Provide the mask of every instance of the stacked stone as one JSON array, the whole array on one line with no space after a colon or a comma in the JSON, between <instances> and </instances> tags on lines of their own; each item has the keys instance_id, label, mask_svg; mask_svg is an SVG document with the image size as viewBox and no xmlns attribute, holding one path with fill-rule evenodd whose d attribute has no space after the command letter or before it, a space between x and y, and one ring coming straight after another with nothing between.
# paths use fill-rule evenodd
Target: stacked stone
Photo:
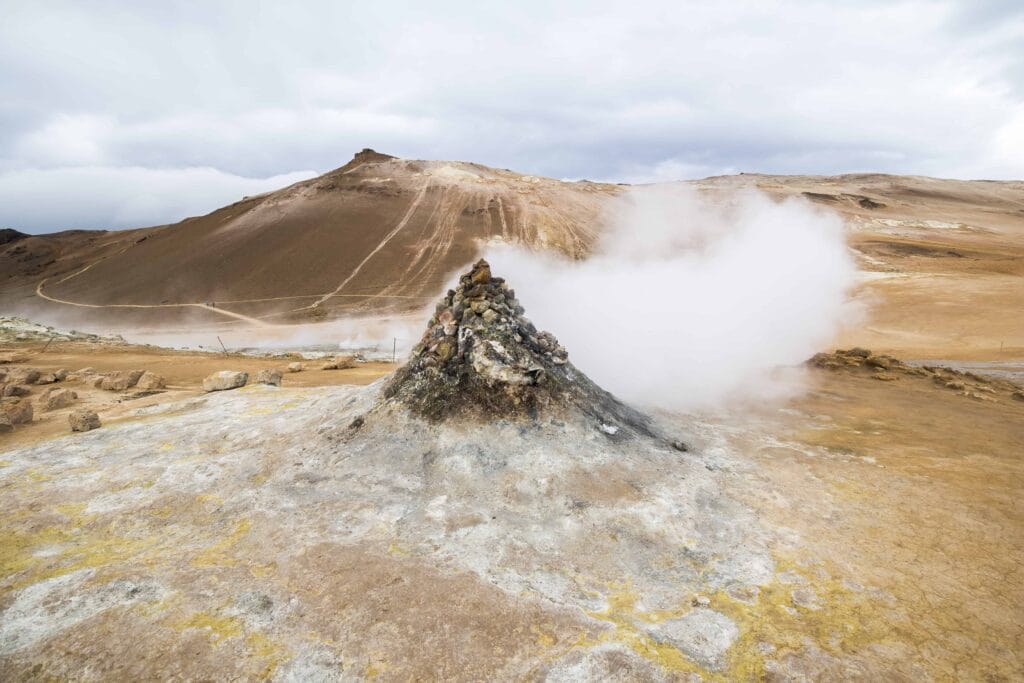
<instances>
[{"instance_id":1,"label":"stacked stone","mask_svg":"<svg viewBox=\"0 0 1024 683\"><path fill-rule=\"evenodd\" d=\"M569 362L567 353L553 335L537 330L527 318L513 291L502 278L493 276L488 262L481 260L441 299L420 342L415 346L407 364L398 369L383 391L384 405L398 404L433 422L456 418L476 420L502 419L536 421L544 415L566 419L575 412L593 421L593 426L611 439L621 440L639 434L653 436L648 417L625 405L593 383Z\"/></svg>"},{"instance_id":2,"label":"stacked stone","mask_svg":"<svg viewBox=\"0 0 1024 683\"><path fill-rule=\"evenodd\" d=\"M535 358L524 358L522 354L511 353L518 362L531 361L533 365L564 365L568 359L567 352L550 333L537 330L535 326L523 317L524 310L517 300L513 289L509 288L502 278L492 276L489 264L481 258L470 271L462 276L456 289L450 290L437 305L435 312L419 344L414 348L410 362L416 369L437 368L449 375L458 375L467 362L471 363L470 354L477 345L487 340L496 341L507 353L521 347ZM538 379L542 376L535 371L534 375Z\"/></svg>"}]
</instances>

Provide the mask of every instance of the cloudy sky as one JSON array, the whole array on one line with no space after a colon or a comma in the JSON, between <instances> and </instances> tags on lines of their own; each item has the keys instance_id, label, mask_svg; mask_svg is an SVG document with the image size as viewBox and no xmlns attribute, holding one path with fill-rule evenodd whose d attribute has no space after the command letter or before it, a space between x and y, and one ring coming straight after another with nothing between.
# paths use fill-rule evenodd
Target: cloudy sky
<instances>
[{"instance_id":1,"label":"cloudy sky","mask_svg":"<svg viewBox=\"0 0 1024 683\"><path fill-rule=\"evenodd\" d=\"M879 171L970 178L1024 178L1024 4L1017 0L849 2L797 1L540 2L523 0L489 8L478 2L180 2L0 1L0 225L39 233L73 227L128 227L168 222L338 167L364 146L409 158L458 159L557 177L643 182L737 172L820 173Z\"/></svg>"}]
</instances>

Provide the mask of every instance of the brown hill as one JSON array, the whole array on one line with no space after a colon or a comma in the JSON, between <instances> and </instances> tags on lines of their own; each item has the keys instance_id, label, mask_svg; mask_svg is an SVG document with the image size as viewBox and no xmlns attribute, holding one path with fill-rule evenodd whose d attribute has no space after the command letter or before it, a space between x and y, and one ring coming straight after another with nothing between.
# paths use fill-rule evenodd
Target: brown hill
<instances>
[{"instance_id":1,"label":"brown hill","mask_svg":"<svg viewBox=\"0 0 1024 683\"><path fill-rule=\"evenodd\" d=\"M121 314L169 313L184 306L194 312L212 302L217 310L278 321L300 321L362 311L391 311L418 308L440 293L446 275L476 258L482 244L497 240L559 250L575 257L585 254L599 230L602 205L620 190L615 185L561 182L462 162L412 161L364 150L342 168L281 190L245 199L209 214L172 225L123 232L67 233L21 239L13 248L21 250L0 267L3 300L17 307L41 296L53 304L116 307ZM208 308L200 313L217 316Z\"/></svg>"},{"instance_id":2,"label":"brown hill","mask_svg":"<svg viewBox=\"0 0 1024 683\"><path fill-rule=\"evenodd\" d=\"M553 180L464 162L404 160L364 149L342 168L271 193L246 198L208 214L171 225L122 231L70 231L35 237L5 230L0 248L0 310L64 324L127 329L161 323L309 322L362 313L401 313L425 308L441 294L446 279L478 258L486 244L501 241L558 250L574 258L586 256L601 230L606 207L624 189L621 185ZM743 174L692 181L703 194L726 201L733 191L754 187L777 197L798 196L841 213L851 227L850 242L865 273L863 290L871 304L870 320L845 341L916 357L979 357L1024 347L1024 333L1017 313L1024 305L1024 183L946 180L922 177L859 173L832 177Z\"/></svg>"}]
</instances>

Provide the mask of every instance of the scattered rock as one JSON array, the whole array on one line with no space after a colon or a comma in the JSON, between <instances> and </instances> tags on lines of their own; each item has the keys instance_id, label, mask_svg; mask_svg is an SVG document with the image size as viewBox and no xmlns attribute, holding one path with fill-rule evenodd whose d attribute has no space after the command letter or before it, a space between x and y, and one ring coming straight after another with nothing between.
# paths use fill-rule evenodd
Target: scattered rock
<instances>
[{"instance_id":1,"label":"scattered rock","mask_svg":"<svg viewBox=\"0 0 1024 683\"><path fill-rule=\"evenodd\" d=\"M135 386L144 373L142 370L133 370L129 371L118 371L110 374L102 378L99 383L99 388L109 391L124 391L131 387Z\"/></svg>"},{"instance_id":2,"label":"scattered rock","mask_svg":"<svg viewBox=\"0 0 1024 683\"><path fill-rule=\"evenodd\" d=\"M31 391L30 387L24 385L8 384L3 386L2 392L0 394L5 397L21 397L30 395Z\"/></svg>"},{"instance_id":3,"label":"scattered rock","mask_svg":"<svg viewBox=\"0 0 1024 683\"><path fill-rule=\"evenodd\" d=\"M1024 391L1020 390L1012 392L1011 397L1016 400L1020 401L1024 401Z\"/></svg>"},{"instance_id":4,"label":"scattered rock","mask_svg":"<svg viewBox=\"0 0 1024 683\"><path fill-rule=\"evenodd\" d=\"M53 373L57 381L60 382L65 381L69 374L69 370L62 368Z\"/></svg>"},{"instance_id":5,"label":"scattered rock","mask_svg":"<svg viewBox=\"0 0 1024 683\"><path fill-rule=\"evenodd\" d=\"M263 384L267 385L280 386L282 381L282 373L276 369L265 369L258 371L253 382L259 384Z\"/></svg>"},{"instance_id":6,"label":"scattered rock","mask_svg":"<svg viewBox=\"0 0 1024 683\"><path fill-rule=\"evenodd\" d=\"M51 391L41 398L41 402L44 402L44 410L49 411L66 407L72 403L78 398L77 393L69 389L59 388Z\"/></svg>"},{"instance_id":7,"label":"scattered rock","mask_svg":"<svg viewBox=\"0 0 1024 683\"><path fill-rule=\"evenodd\" d=\"M5 412L0 412L0 433L4 433L9 432L13 430L13 425L9 416Z\"/></svg>"},{"instance_id":8,"label":"scattered rock","mask_svg":"<svg viewBox=\"0 0 1024 683\"><path fill-rule=\"evenodd\" d=\"M321 369L324 370L331 370L348 369L356 367L356 357L349 355L338 355L323 365Z\"/></svg>"},{"instance_id":9,"label":"scattered rock","mask_svg":"<svg viewBox=\"0 0 1024 683\"><path fill-rule=\"evenodd\" d=\"M10 398L4 399L0 403L0 411L5 414L13 425L28 423L32 421L34 415L34 411L31 403L28 399L22 398Z\"/></svg>"},{"instance_id":10,"label":"scattered rock","mask_svg":"<svg viewBox=\"0 0 1024 683\"><path fill-rule=\"evenodd\" d=\"M204 379L202 384L203 390L207 392L227 390L231 390L245 386L248 380L248 376L247 372L224 370L215 373Z\"/></svg>"},{"instance_id":11,"label":"scattered rock","mask_svg":"<svg viewBox=\"0 0 1024 683\"><path fill-rule=\"evenodd\" d=\"M162 389L166 387L165 378L160 375L146 370L138 379L135 385L138 390L143 391L154 391Z\"/></svg>"},{"instance_id":12,"label":"scattered rock","mask_svg":"<svg viewBox=\"0 0 1024 683\"><path fill-rule=\"evenodd\" d=\"M59 381L54 373L46 373L40 375L38 379L36 380L36 384L40 385L44 385L53 384Z\"/></svg>"},{"instance_id":13,"label":"scattered rock","mask_svg":"<svg viewBox=\"0 0 1024 683\"><path fill-rule=\"evenodd\" d=\"M288 373L296 373L301 372L305 369L305 365L300 362L293 362L288 364L287 369Z\"/></svg>"},{"instance_id":14,"label":"scattered rock","mask_svg":"<svg viewBox=\"0 0 1024 683\"><path fill-rule=\"evenodd\" d=\"M41 372L31 368L13 368L8 374L7 380L12 383L28 385L35 384L41 376Z\"/></svg>"},{"instance_id":15,"label":"scattered rock","mask_svg":"<svg viewBox=\"0 0 1024 683\"><path fill-rule=\"evenodd\" d=\"M99 417L96 412L86 409L77 409L68 414L70 429L74 432L84 432L99 428L101 424Z\"/></svg>"}]
</instances>

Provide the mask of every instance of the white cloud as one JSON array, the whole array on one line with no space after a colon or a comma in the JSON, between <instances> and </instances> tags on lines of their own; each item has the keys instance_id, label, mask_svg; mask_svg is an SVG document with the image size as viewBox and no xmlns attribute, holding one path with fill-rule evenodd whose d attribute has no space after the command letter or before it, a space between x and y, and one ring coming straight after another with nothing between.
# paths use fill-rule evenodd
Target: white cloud
<instances>
[{"instance_id":1,"label":"white cloud","mask_svg":"<svg viewBox=\"0 0 1024 683\"><path fill-rule=\"evenodd\" d=\"M468 159L558 177L648 179L731 170L814 174L866 170L953 176L1023 177L1024 160L992 149L1013 133L1024 90L1024 8L1015 3L939 0L839 3L818 0L720 3L668 0L492 4L449 2L425 4L390 0L373 3L205 3L192 7L162 4L53 2L15 4L0 24L0 77L6 95L0 105L0 171L91 165L156 168L213 167L237 176L266 177L297 169L338 167L364 145L409 157ZM29 214L15 224L38 222Z\"/></svg>"},{"instance_id":2,"label":"white cloud","mask_svg":"<svg viewBox=\"0 0 1024 683\"><path fill-rule=\"evenodd\" d=\"M210 168L152 169L133 167L122 168L83 166L82 167L16 171L0 175L0 225L15 225L36 232L75 228L127 228L174 222L191 215L201 215L249 195L270 191L316 175L313 171L298 172L264 178L245 178Z\"/></svg>"}]
</instances>

